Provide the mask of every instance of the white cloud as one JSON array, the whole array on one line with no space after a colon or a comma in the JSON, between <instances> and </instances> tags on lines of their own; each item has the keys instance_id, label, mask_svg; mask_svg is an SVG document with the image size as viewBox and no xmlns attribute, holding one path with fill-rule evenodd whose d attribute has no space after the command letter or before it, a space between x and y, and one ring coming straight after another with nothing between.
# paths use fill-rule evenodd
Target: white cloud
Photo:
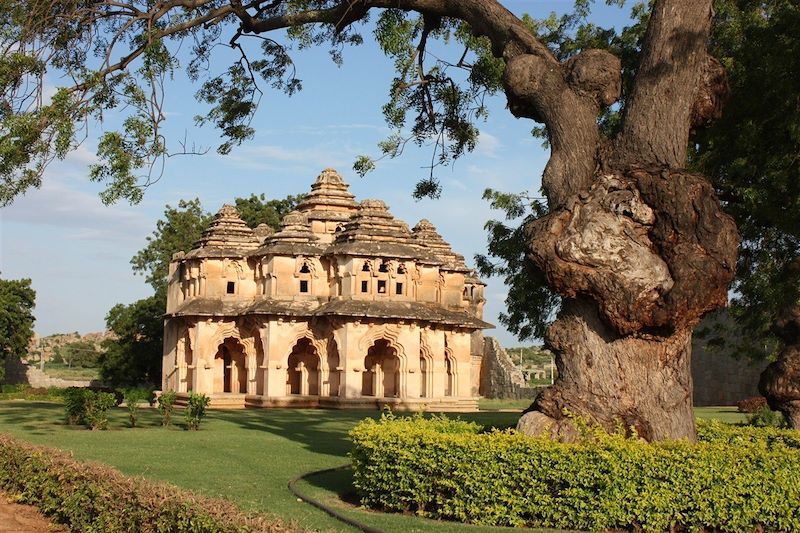
<instances>
[{"instance_id":1,"label":"white cloud","mask_svg":"<svg viewBox=\"0 0 800 533\"><path fill-rule=\"evenodd\" d=\"M475 151L482 156L492 158L499 158L498 152L503 146L500 140L496 137L482 130L479 135L477 146Z\"/></svg>"},{"instance_id":2,"label":"white cloud","mask_svg":"<svg viewBox=\"0 0 800 533\"><path fill-rule=\"evenodd\" d=\"M44 178L42 187L16 199L14 203L0 212L0 220L36 226L48 226L58 229L63 238L78 240L94 240L111 241L139 239L148 232L152 224L143 214L122 205L104 206L97 195L79 190L75 186L74 182L50 176Z\"/></svg>"},{"instance_id":3,"label":"white cloud","mask_svg":"<svg viewBox=\"0 0 800 533\"><path fill-rule=\"evenodd\" d=\"M310 167L319 170L331 166L340 166L348 164L348 158L344 157L341 149L336 150L332 147L320 146L297 148L289 148L276 145L243 146L235 150L231 154L224 156L225 161L241 167L262 170L285 170L288 162L292 164L299 170L304 171Z\"/></svg>"}]
</instances>

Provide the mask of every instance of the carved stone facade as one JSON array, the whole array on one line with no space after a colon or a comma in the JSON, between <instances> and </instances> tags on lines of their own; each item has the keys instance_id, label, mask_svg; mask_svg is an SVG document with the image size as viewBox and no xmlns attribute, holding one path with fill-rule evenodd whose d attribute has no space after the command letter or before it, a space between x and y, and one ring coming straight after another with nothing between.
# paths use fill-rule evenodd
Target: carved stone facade
<instances>
[{"instance_id":1,"label":"carved stone facade","mask_svg":"<svg viewBox=\"0 0 800 533\"><path fill-rule=\"evenodd\" d=\"M294 406L354 408L391 406L398 409L431 409L470 410L475 409L483 348L481 329L493 327L482 320L484 285L425 219L412 229L391 215L382 200L367 200L357 203L340 175L330 168L322 172L297 210L285 216L277 234L262 225L251 231L231 206L224 205L193 250L175 255L171 264L165 330L162 389L174 389L182 396L192 390L212 396L212 406L247 407Z\"/></svg>"}]
</instances>

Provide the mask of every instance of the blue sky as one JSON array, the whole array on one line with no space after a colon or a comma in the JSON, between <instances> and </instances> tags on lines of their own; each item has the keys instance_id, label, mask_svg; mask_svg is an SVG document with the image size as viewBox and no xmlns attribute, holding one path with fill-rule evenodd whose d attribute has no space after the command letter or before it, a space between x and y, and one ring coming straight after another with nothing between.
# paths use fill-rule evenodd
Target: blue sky
<instances>
[{"instance_id":1,"label":"blue sky","mask_svg":"<svg viewBox=\"0 0 800 533\"><path fill-rule=\"evenodd\" d=\"M308 191L318 173L327 166L339 170L358 199L379 198L387 202L393 215L413 225L421 218L428 218L447 241L473 265L472 255L486 251L485 221L499 216L480 197L486 187L507 191L537 191L548 154L530 134L534 122L514 119L506 109L504 96L496 95L490 102L491 115L481 127L481 137L476 150L436 173L444 188L441 199L415 201L411 194L431 156L430 148L409 147L400 159L381 161L375 171L361 179L351 169L357 154L378 154L376 144L388 134L380 112L393 74L390 63L368 40L366 45L346 50L344 66L333 65L323 48L293 55L304 90L291 98L265 90L254 124L258 134L227 156L216 155L217 133L210 128L195 128L192 117L207 111L192 99L196 89L178 75L168 90L166 106L168 138L192 141L212 149L207 155L170 158L162 179L147 189L141 204L104 206L97 195L103 186L87 181L87 165L93 161L97 133L103 128L113 128L120 117L109 114L78 150L47 170L41 189L33 190L0 211L0 272L4 279L30 277L37 294L35 330L41 335L73 331L86 332L103 330L105 313L116 303L130 303L151 293L148 285L131 271L129 260L142 247L167 205L198 196L206 210L214 212L224 203L255 192L274 199ZM498 327L490 333L507 346L518 343L497 321L507 290L500 279L488 279L485 319ZM517 0L504 3L515 12L526 11L539 17L571 7L571 1L546 2ZM625 21L621 10L598 7L601 19Z\"/></svg>"}]
</instances>

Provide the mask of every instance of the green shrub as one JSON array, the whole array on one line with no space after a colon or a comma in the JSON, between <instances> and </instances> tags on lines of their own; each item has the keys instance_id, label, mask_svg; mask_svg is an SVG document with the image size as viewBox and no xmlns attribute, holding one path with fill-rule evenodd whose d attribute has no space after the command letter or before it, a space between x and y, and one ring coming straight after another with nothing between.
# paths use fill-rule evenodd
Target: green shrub
<instances>
[{"instance_id":1,"label":"green shrub","mask_svg":"<svg viewBox=\"0 0 800 533\"><path fill-rule=\"evenodd\" d=\"M704 425L700 432L703 441L695 444L684 441L650 444L618 434L612 436L592 428L580 443L564 444L541 438L526 437L511 430L480 433L474 425L445 419L399 418L388 417L378 421L366 420L351 430L354 483L363 504L391 511L412 511L424 516L488 525L546 527L588 530L614 529L651 531L686 530L752 531L757 530L800 531L800 450L787 432L775 429L737 428L716 432L718 425ZM742 438L732 436L737 429L745 430Z\"/></svg>"},{"instance_id":2,"label":"green shrub","mask_svg":"<svg viewBox=\"0 0 800 533\"><path fill-rule=\"evenodd\" d=\"M118 404L114 394L106 392L102 392L86 391L85 416L85 422L88 428L95 430L103 430L107 429L108 422L107 413L109 409Z\"/></svg>"},{"instance_id":3,"label":"green shrub","mask_svg":"<svg viewBox=\"0 0 800 533\"><path fill-rule=\"evenodd\" d=\"M138 419L140 404L145 403L152 404L153 393L150 389L142 388L130 388L122 390L123 396L129 415L129 421L131 428L136 427L136 423Z\"/></svg>"},{"instance_id":4,"label":"green shrub","mask_svg":"<svg viewBox=\"0 0 800 533\"><path fill-rule=\"evenodd\" d=\"M168 390L163 392L158 398L158 409L162 419L162 426L167 426L171 425L171 419L177 397L177 393L173 390Z\"/></svg>"},{"instance_id":5,"label":"green shrub","mask_svg":"<svg viewBox=\"0 0 800 533\"><path fill-rule=\"evenodd\" d=\"M109 409L117 404L115 395L107 392L96 392L87 388L71 387L65 390L63 394L67 423L71 425L85 425L91 429L106 429L108 424L107 413Z\"/></svg>"},{"instance_id":6,"label":"green shrub","mask_svg":"<svg viewBox=\"0 0 800 533\"><path fill-rule=\"evenodd\" d=\"M34 388L27 384L7 385L0 385L0 400L11 400L18 399L31 400L62 401L63 393L65 389L54 387L45 388L41 387Z\"/></svg>"},{"instance_id":7,"label":"green shrub","mask_svg":"<svg viewBox=\"0 0 800 533\"><path fill-rule=\"evenodd\" d=\"M202 393L189 392L187 407L185 411L185 418L187 425L187 429L192 430L198 430L200 422L205 415L206 409L210 402L210 398Z\"/></svg>"},{"instance_id":8,"label":"green shrub","mask_svg":"<svg viewBox=\"0 0 800 533\"><path fill-rule=\"evenodd\" d=\"M63 396L67 423L71 425L83 425L86 421L86 406L88 395L93 393L87 389L75 387L69 387L64 391Z\"/></svg>"},{"instance_id":9,"label":"green shrub","mask_svg":"<svg viewBox=\"0 0 800 533\"><path fill-rule=\"evenodd\" d=\"M57 450L37 447L0 435L0 489L12 496L16 501L37 506L41 512L57 522L67 525L70 530L92 533L159 533L163 532L188 533L240 533L293 532L302 530L277 518L244 513L230 502L199 497L170 485L152 482L139 478L127 478L114 469L96 464L75 462L68 454Z\"/></svg>"},{"instance_id":10,"label":"green shrub","mask_svg":"<svg viewBox=\"0 0 800 533\"><path fill-rule=\"evenodd\" d=\"M748 417L747 423L752 426L759 427L772 427L783 428L788 426L785 418L781 412L771 410L768 406L763 406Z\"/></svg>"}]
</instances>

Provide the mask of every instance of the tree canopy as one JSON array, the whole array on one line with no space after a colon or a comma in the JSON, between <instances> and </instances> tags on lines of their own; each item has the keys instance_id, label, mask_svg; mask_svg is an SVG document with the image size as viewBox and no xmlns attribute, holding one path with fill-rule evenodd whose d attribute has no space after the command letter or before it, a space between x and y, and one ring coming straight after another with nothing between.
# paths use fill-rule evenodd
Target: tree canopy
<instances>
[{"instance_id":1,"label":"tree canopy","mask_svg":"<svg viewBox=\"0 0 800 533\"><path fill-rule=\"evenodd\" d=\"M737 325L744 331L739 345L726 344L726 349L734 350L743 356L758 357L765 355L764 346L774 346L776 323L788 308L800 305L800 268L792 266L800 259L800 68L796 59L800 54L800 6L795 2L784 0L730 0L719 3L711 50L725 66L729 74L730 94L726 112L716 124L698 137L694 163L706 173L714 184L727 211L736 219L742 238L731 309Z\"/></svg>"},{"instance_id":2,"label":"tree canopy","mask_svg":"<svg viewBox=\"0 0 800 533\"><path fill-rule=\"evenodd\" d=\"M6 358L20 358L26 355L29 343L34 334L33 329L34 320L33 309L35 305L35 292L31 286L31 279L11 280L0 279L0 380L4 377L4 362Z\"/></svg>"}]
</instances>

